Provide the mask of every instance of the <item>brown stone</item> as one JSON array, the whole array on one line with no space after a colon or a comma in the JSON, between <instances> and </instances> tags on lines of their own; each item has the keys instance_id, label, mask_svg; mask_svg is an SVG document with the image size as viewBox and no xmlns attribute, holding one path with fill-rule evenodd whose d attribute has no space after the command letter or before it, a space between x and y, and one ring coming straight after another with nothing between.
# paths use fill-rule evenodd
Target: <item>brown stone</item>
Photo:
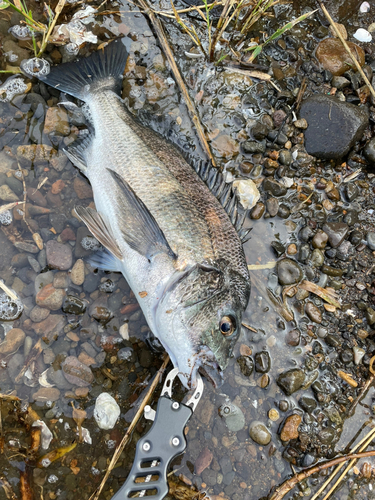
<instances>
[{"instance_id":1,"label":"brown stone","mask_svg":"<svg viewBox=\"0 0 375 500\"><path fill-rule=\"evenodd\" d=\"M44 320L40 322L32 324L32 328L37 335L44 336L49 336L51 339L54 335L58 336L62 331L66 323L66 321L63 315L51 314Z\"/></svg>"},{"instance_id":2,"label":"brown stone","mask_svg":"<svg viewBox=\"0 0 375 500\"><path fill-rule=\"evenodd\" d=\"M78 177L76 177L73 182L73 188L79 199L92 198L93 196L92 190L90 185L85 181L82 179Z\"/></svg>"},{"instance_id":3,"label":"brown stone","mask_svg":"<svg viewBox=\"0 0 375 500\"><path fill-rule=\"evenodd\" d=\"M195 471L197 475L201 475L202 472L208 467L209 467L213 459L213 455L211 451L206 447L201 451L195 463Z\"/></svg>"},{"instance_id":4,"label":"brown stone","mask_svg":"<svg viewBox=\"0 0 375 500\"><path fill-rule=\"evenodd\" d=\"M56 150L50 146L41 144L36 145L35 143L31 145L24 145L18 146L17 151L17 157L26 160L33 162L43 162L43 161L47 162L57 154Z\"/></svg>"},{"instance_id":5,"label":"brown stone","mask_svg":"<svg viewBox=\"0 0 375 500\"><path fill-rule=\"evenodd\" d=\"M87 366L95 365L96 363L95 359L88 355L86 352L83 351L79 354L78 359L81 363L82 363Z\"/></svg>"},{"instance_id":6,"label":"brown stone","mask_svg":"<svg viewBox=\"0 0 375 500\"><path fill-rule=\"evenodd\" d=\"M47 263L50 268L61 270L67 270L71 268L72 264L72 251L70 245L66 245L59 243L55 240L51 240L46 243L46 247Z\"/></svg>"},{"instance_id":7,"label":"brown stone","mask_svg":"<svg viewBox=\"0 0 375 500\"><path fill-rule=\"evenodd\" d=\"M301 423L302 419L300 415L295 414L288 417L285 422L282 430L280 434L280 437L283 442L288 441L292 439L297 439L299 435L298 430L298 428Z\"/></svg>"},{"instance_id":8,"label":"brown stone","mask_svg":"<svg viewBox=\"0 0 375 500\"><path fill-rule=\"evenodd\" d=\"M316 57L326 70L330 71L335 76L340 76L354 66L350 57L339 39L335 38L326 38L319 43L316 52ZM348 45L352 53L360 64L362 67L365 63L365 53L361 47L351 42L347 42Z\"/></svg>"},{"instance_id":9,"label":"brown stone","mask_svg":"<svg viewBox=\"0 0 375 500\"><path fill-rule=\"evenodd\" d=\"M301 335L299 330L295 329L290 331L286 334L285 340L288 345L293 346L298 346L300 341L300 337Z\"/></svg>"},{"instance_id":10,"label":"brown stone","mask_svg":"<svg viewBox=\"0 0 375 500\"><path fill-rule=\"evenodd\" d=\"M60 238L62 243L64 243L68 241L74 241L76 240L76 236L73 230L69 227L66 227L60 234Z\"/></svg>"},{"instance_id":11,"label":"brown stone","mask_svg":"<svg viewBox=\"0 0 375 500\"><path fill-rule=\"evenodd\" d=\"M259 201L251 211L250 214L250 218L255 220L260 219L263 215L265 211L265 207L264 203L260 202Z\"/></svg>"},{"instance_id":12,"label":"brown stone","mask_svg":"<svg viewBox=\"0 0 375 500\"><path fill-rule=\"evenodd\" d=\"M51 401L57 401L60 397L60 391L56 388L43 387L33 394L32 395L33 399L36 401L42 402Z\"/></svg>"},{"instance_id":13,"label":"brown stone","mask_svg":"<svg viewBox=\"0 0 375 500\"><path fill-rule=\"evenodd\" d=\"M235 156L239 153L239 143L233 139L228 135L220 135L211 142L212 147L219 156L226 159L229 159Z\"/></svg>"},{"instance_id":14,"label":"brown stone","mask_svg":"<svg viewBox=\"0 0 375 500\"><path fill-rule=\"evenodd\" d=\"M61 289L55 289L52 284L48 284L41 289L36 296L36 304L42 307L52 310L57 310L61 308L65 294L65 290Z\"/></svg>"},{"instance_id":15,"label":"brown stone","mask_svg":"<svg viewBox=\"0 0 375 500\"><path fill-rule=\"evenodd\" d=\"M45 207L47 206L47 201L44 195L38 190L29 187L26 191L27 191L27 198L38 206Z\"/></svg>"},{"instance_id":16,"label":"brown stone","mask_svg":"<svg viewBox=\"0 0 375 500\"><path fill-rule=\"evenodd\" d=\"M18 351L18 350L24 342L25 338L25 334L22 329L16 328L12 328L7 334L4 340L0 345L0 355L6 355L13 354Z\"/></svg>"},{"instance_id":17,"label":"brown stone","mask_svg":"<svg viewBox=\"0 0 375 500\"><path fill-rule=\"evenodd\" d=\"M58 194L65 188L65 184L63 180L61 179L59 179L52 184L51 190L52 194Z\"/></svg>"},{"instance_id":18,"label":"brown stone","mask_svg":"<svg viewBox=\"0 0 375 500\"><path fill-rule=\"evenodd\" d=\"M44 126L44 133L48 135L52 133L56 135L65 136L69 135L70 129L67 112L63 108L59 107L51 107L47 109Z\"/></svg>"}]
</instances>

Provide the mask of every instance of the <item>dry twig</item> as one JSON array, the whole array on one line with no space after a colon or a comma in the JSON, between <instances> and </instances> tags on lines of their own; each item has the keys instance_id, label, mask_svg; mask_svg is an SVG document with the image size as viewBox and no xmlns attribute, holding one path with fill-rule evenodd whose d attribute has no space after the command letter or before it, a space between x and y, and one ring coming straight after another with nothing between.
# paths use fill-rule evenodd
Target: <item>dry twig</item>
<instances>
[{"instance_id":1,"label":"dry twig","mask_svg":"<svg viewBox=\"0 0 375 500\"><path fill-rule=\"evenodd\" d=\"M356 399L353 402L350 407L348 411L348 416L352 416L354 413L356 407L366 394L369 389L373 383L375 379L375 371L373 368L373 364L375 361L375 356L371 358L369 368L371 374L370 376L363 387L362 387L360 392Z\"/></svg>"},{"instance_id":2,"label":"dry twig","mask_svg":"<svg viewBox=\"0 0 375 500\"><path fill-rule=\"evenodd\" d=\"M119 445L116 449L110 463L104 476L99 486L90 497L90 500L98 500L100 495L111 472L115 466L121 454L129 440L133 431L137 424L143 413L144 408L148 403L156 388L160 380L169 361L169 357L167 354L161 367L158 371L136 413L133 419Z\"/></svg>"},{"instance_id":3,"label":"dry twig","mask_svg":"<svg viewBox=\"0 0 375 500\"><path fill-rule=\"evenodd\" d=\"M270 500L282 500L286 494L287 494L298 484L312 475L321 471L350 460L357 459L365 458L375 456L375 450L371 451L351 454L333 459L323 463L319 464L294 475L293 477L285 481L281 486L277 488L275 492L271 495Z\"/></svg>"},{"instance_id":4,"label":"dry twig","mask_svg":"<svg viewBox=\"0 0 375 500\"><path fill-rule=\"evenodd\" d=\"M315 294L327 302L331 304L337 308L341 308L341 304L336 300L338 296L332 289L332 291L325 289L310 281L304 280L298 286L299 288Z\"/></svg>"},{"instance_id":5,"label":"dry twig","mask_svg":"<svg viewBox=\"0 0 375 500\"><path fill-rule=\"evenodd\" d=\"M178 68L174 57L168 42L166 36L162 23L155 15L153 11L149 6L146 0L138 0L139 5L140 5L149 18L153 28L154 28L160 43L168 61L173 74L182 93L189 112L190 117L195 127L202 146L204 150L214 166L216 166L216 163L210 150L204 131L194 104L190 97Z\"/></svg>"},{"instance_id":6,"label":"dry twig","mask_svg":"<svg viewBox=\"0 0 375 500\"><path fill-rule=\"evenodd\" d=\"M357 69L360 73L364 81L368 87L374 99L375 99L375 91L355 56L352 53L341 33L337 28L336 24L321 1L318 2L323 12L330 24L337 37L339 38L345 49L348 54L352 60Z\"/></svg>"}]
</instances>

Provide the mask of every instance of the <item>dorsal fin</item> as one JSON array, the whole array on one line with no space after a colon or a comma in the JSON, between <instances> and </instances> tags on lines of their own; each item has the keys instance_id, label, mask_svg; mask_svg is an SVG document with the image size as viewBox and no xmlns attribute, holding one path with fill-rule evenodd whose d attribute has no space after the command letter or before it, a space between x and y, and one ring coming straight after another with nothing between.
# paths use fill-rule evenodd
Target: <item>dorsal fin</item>
<instances>
[{"instance_id":1,"label":"dorsal fin","mask_svg":"<svg viewBox=\"0 0 375 500\"><path fill-rule=\"evenodd\" d=\"M188 163L192 165L196 172L205 183L210 190L216 197L226 211L232 223L239 234L241 242L243 237L247 237L249 232L246 228L245 234L240 234L244 222L249 211L242 208L240 204L238 196L231 184L225 182L223 175L220 170L213 166L210 161L198 160L188 154L182 153Z\"/></svg>"}]
</instances>

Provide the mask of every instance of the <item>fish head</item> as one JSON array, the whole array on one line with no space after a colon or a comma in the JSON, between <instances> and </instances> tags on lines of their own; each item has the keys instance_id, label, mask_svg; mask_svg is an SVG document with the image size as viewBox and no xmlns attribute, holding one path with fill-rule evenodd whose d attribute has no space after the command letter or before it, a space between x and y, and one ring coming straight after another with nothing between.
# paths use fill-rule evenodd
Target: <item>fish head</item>
<instances>
[{"instance_id":1,"label":"fish head","mask_svg":"<svg viewBox=\"0 0 375 500\"><path fill-rule=\"evenodd\" d=\"M175 367L179 369L179 376L183 384L188 388L195 387L198 371L207 378L215 387L219 387L223 382L223 371L227 365L235 344L240 334L242 314L246 307L250 296L250 283L249 278L234 271L228 266L214 267L210 265L197 264L179 276L171 285L167 287L159 303L156 313L157 336L169 354Z\"/></svg>"}]
</instances>

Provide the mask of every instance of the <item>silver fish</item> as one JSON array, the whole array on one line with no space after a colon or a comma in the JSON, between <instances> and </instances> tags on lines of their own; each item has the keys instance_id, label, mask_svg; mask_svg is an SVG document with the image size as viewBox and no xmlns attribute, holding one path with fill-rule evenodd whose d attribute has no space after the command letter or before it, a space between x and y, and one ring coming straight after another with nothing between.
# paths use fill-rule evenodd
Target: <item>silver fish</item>
<instances>
[{"instance_id":1,"label":"silver fish","mask_svg":"<svg viewBox=\"0 0 375 500\"><path fill-rule=\"evenodd\" d=\"M151 330L167 351L174 365L180 372L180 379L186 387L194 387L198 368L216 386L222 385L222 371L226 366L240 332L242 314L248 303L250 292L250 281L241 240L230 218L217 198L221 199L234 223L240 228L242 218L237 212L236 199L216 169L200 166L200 177L177 150L156 133L138 124L130 115L119 96L128 51L118 39L105 48L76 63L68 63L52 68L50 74L42 79L46 83L84 101L92 132L80 143L68 149L65 153L91 182L96 209L76 207L77 214L107 250L96 255L92 260L93 264L103 269L122 272L138 300ZM212 190L200 178L206 179Z\"/></svg>"}]
</instances>

